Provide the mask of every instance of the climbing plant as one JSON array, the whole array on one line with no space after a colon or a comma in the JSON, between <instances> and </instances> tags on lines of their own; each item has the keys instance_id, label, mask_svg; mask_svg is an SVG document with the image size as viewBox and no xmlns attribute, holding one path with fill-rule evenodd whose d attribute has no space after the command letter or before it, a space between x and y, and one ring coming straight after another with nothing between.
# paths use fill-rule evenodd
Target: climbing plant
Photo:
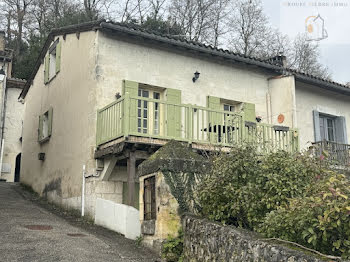
<instances>
[{"instance_id":1,"label":"climbing plant","mask_svg":"<svg viewBox=\"0 0 350 262\"><path fill-rule=\"evenodd\" d=\"M171 193L177 201L179 205L179 212L180 214L184 213L189 212L196 214L200 211L200 206L197 200L196 194L197 190L196 191L197 186L203 177L203 174L190 173L186 173L167 171L162 171L166 182L169 185Z\"/></svg>"}]
</instances>

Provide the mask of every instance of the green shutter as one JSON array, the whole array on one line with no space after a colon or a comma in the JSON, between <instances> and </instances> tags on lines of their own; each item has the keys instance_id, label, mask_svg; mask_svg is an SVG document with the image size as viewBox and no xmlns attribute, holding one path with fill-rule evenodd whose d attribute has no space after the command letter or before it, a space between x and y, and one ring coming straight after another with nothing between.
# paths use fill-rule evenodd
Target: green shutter
<instances>
[{"instance_id":1,"label":"green shutter","mask_svg":"<svg viewBox=\"0 0 350 262\"><path fill-rule=\"evenodd\" d=\"M137 102L136 98L138 94L138 89L139 83L133 81L123 80L122 92L124 96L127 93L129 93L129 97L133 98L135 99L129 99L129 101L124 101L126 108L125 110L128 110L129 116L129 127L128 129L130 133L134 133L137 132Z\"/></svg>"},{"instance_id":2,"label":"green shutter","mask_svg":"<svg viewBox=\"0 0 350 262\"><path fill-rule=\"evenodd\" d=\"M61 42L58 42L56 46L56 74L60 71L61 57Z\"/></svg>"},{"instance_id":3,"label":"green shutter","mask_svg":"<svg viewBox=\"0 0 350 262\"><path fill-rule=\"evenodd\" d=\"M137 82L125 80L123 80L122 93L124 95L128 92L131 97L137 97L138 93L138 91L139 83Z\"/></svg>"},{"instance_id":4,"label":"green shutter","mask_svg":"<svg viewBox=\"0 0 350 262\"><path fill-rule=\"evenodd\" d=\"M256 122L256 115L255 108L255 104L249 103L244 103L243 108L244 115L245 119L245 121Z\"/></svg>"},{"instance_id":5,"label":"green shutter","mask_svg":"<svg viewBox=\"0 0 350 262\"><path fill-rule=\"evenodd\" d=\"M181 103L181 90L168 88L167 90L166 88L166 98L168 103L172 103L167 105L167 118L166 122L167 130L167 136L175 138L179 138L181 135L181 107L179 106L173 105L175 104L180 105Z\"/></svg>"},{"instance_id":6,"label":"green shutter","mask_svg":"<svg viewBox=\"0 0 350 262\"><path fill-rule=\"evenodd\" d=\"M52 133L52 125L53 113L53 109L51 106L48 112L48 136L50 137Z\"/></svg>"},{"instance_id":7,"label":"green shutter","mask_svg":"<svg viewBox=\"0 0 350 262\"><path fill-rule=\"evenodd\" d=\"M38 134L38 141L40 142L43 138L43 115L40 115L39 118Z\"/></svg>"},{"instance_id":8,"label":"green shutter","mask_svg":"<svg viewBox=\"0 0 350 262\"><path fill-rule=\"evenodd\" d=\"M50 65L49 60L50 60L49 56L49 53L45 56L45 60L44 65L45 66L44 73L44 82L45 84L49 82L49 63Z\"/></svg>"},{"instance_id":9,"label":"green shutter","mask_svg":"<svg viewBox=\"0 0 350 262\"><path fill-rule=\"evenodd\" d=\"M314 136L315 142L318 142L322 140L321 137L320 125L319 112L317 110L313 110L313 115L314 131Z\"/></svg>"},{"instance_id":10,"label":"green shutter","mask_svg":"<svg viewBox=\"0 0 350 262\"><path fill-rule=\"evenodd\" d=\"M219 97L207 96L207 107L211 109L217 110L221 110L220 99Z\"/></svg>"}]
</instances>

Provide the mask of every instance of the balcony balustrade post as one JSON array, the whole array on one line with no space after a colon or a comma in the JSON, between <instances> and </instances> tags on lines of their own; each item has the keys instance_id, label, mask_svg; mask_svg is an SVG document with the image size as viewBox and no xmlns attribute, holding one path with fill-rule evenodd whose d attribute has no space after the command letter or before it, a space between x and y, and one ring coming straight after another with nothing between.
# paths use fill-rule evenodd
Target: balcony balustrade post
<instances>
[{"instance_id":1,"label":"balcony balustrade post","mask_svg":"<svg viewBox=\"0 0 350 262\"><path fill-rule=\"evenodd\" d=\"M189 143L192 143L193 137L193 109L192 105L189 105L188 110L188 137Z\"/></svg>"},{"instance_id":2,"label":"balcony balustrade post","mask_svg":"<svg viewBox=\"0 0 350 262\"><path fill-rule=\"evenodd\" d=\"M129 133L130 123L130 94L127 92L125 95L124 102L124 106L123 111L124 109L123 117L123 121L122 119L124 126L124 137L128 137Z\"/></svg>"}]
</instances>

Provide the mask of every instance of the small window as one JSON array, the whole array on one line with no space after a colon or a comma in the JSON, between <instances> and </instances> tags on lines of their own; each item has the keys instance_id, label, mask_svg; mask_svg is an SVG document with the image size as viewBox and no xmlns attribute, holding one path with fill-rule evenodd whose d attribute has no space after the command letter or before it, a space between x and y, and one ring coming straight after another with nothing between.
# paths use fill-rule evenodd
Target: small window
<instances>
[{"instance_id":1,"label":"small window","mask_svg":"<svg viewBox=\"0 0 350 262\"><path fill-rule=\"evenodd\" d=\"M43 117L43 118L42 134L44 138L48 137L49 125L49 115L48 111L44 113L42 117Z\"/></svg>"},{"instance_id":2,"label":"small window","mask_svg":"<svg viewBox=\"0 0 350 262\"><path fill-rule=\"evenodd\" d=\"M51 107L50 109L40 116L39 117L38 139L39 143L47 141L51 136L52 130L52 119L53 111Z\"/></svg>"},{"instance_id":3,"label":"small window","mask_svg":"<svg viewBox=\"0 0 350 262\"><path fill-rule=\"evenodd\" d=\"M234 112L235 110L235 106L227 104L224 104L224 111Z\"/></svg>"},{"instance_id":4,"label":"small window","mask_svg":"<svg viewBox=\"0 0 350 262\"><path fill-rule=\"evenodd\" d=\"M45 62L44 79L45 84L51 81L56 75L60 70L61 50L61 44L58 38L51 46L49 49L47 54L45 58Z\"/></svg>"},{"instance_id":5,"label":"small window","mask_svg":"<svg viewBox=\"0 0 350 262\"><path fill-rule=\"evenodd\" d=\"M155 186L155 176L151 176L153 177L146 178L144 181L144 220L151 220L156 219L156 205Z\"/></svg>"},{"instance_id":6,"label":"small window","mask_svg":"<svg viewBox=\"0 0 350 262\"><path fill-rule=\"evenodd\" d=\"M49 80L51 80L56 74L56 48L54 48L49 54Z\"/></svg>"}]
</instances>

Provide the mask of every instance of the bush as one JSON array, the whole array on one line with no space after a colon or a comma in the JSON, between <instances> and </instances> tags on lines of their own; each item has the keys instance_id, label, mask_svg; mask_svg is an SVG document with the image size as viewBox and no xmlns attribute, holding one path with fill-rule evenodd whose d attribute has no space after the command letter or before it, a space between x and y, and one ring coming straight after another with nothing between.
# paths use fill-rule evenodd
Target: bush
<instances>
[{"instance_id":1,"label":"bush","mask_svg":"<svg viewBox=\"0 0 350 262\"><path fill-rule=\"evenodd\" d=\"M162 258L169 262L180 262L182 261L183 247L183 231L181 230L180 229L177 237L173 237L169 236L165 243L163 244L162 251Z\"/></svg>"},{"instance_id":2,"label":"bush","mask_svg":"<svg viewBox=\"0 0 350 262\"><path fill-rule=\"evenodd\" d=\"M257 154L255 149L250 147L234 148L229 154L221 154L215 157L213 161L213 167L211 171L199 187L199 202L202 208L201 213L206 217L212 220L256 230L264 220L266 215L273 210L276 210L278 206L288 203L289 198L300 197L304 196L306 189L322 172L322 167L318 162L314 161L308 156L304 156L300 154L293 155L282 151L262 157Z\"/></svg>"},{"instance_id":3,"label":"bush","mask_svg":"<svg viewBox=\"0 0 350 262\"><path fill-rule=\"evenodd\" d=\"M311 186L307 192L308 196L291 199L290 202L279 208L279 209L268 214L259 231L263 233L268 237L275 237L295 242L327 254L331 254L350 258L350 225L349 221L350 215L350 185L349 181L345 176L335 173L331 173L325 178L320 178L315 184Z\"/></svg>"}]
</instances>

